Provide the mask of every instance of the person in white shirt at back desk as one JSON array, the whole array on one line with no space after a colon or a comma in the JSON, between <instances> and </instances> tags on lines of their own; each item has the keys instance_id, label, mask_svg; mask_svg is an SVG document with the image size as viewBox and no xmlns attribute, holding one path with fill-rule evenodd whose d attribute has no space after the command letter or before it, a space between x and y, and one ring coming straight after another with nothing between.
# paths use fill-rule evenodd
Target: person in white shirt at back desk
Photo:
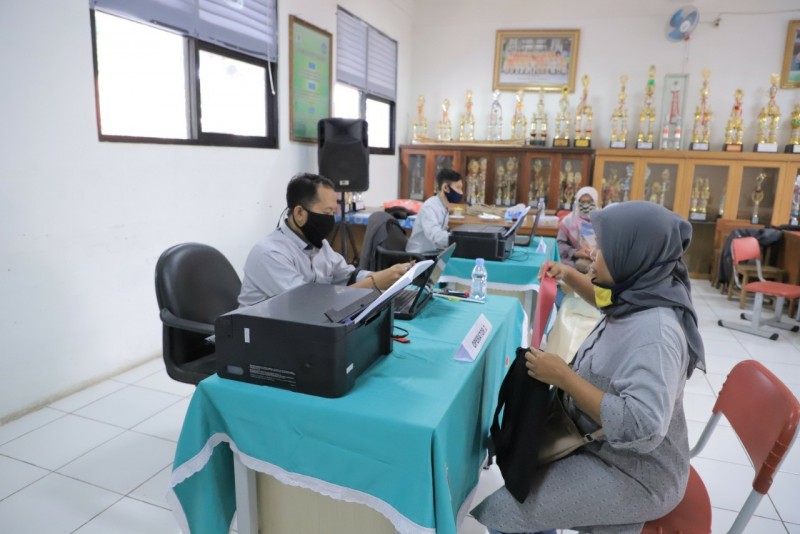
<instances>
[{"instance_id":1,"label":"person in white shirt at back desk","mask_svg":"<svg viewBox=\"0 0 800 534\"><path fill-rule=\"evenodd\" d=\"M449 238L448 222L449 218L449 210L451 205L460 203L463 197L463 179L459 173L451 169L442 169L436 177L437 189L436 194L424 202L422 207L415 220L411 236L406 245L406 251L412 253L426 253L447 247Z\"/></svg>"}]
</instances>

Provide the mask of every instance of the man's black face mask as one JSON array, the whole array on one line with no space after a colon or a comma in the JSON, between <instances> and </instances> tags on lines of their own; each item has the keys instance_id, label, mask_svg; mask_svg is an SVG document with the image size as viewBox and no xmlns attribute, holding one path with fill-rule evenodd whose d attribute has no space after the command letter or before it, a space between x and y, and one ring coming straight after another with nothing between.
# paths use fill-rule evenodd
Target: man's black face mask
<instances>
[{"instance_id":1,"label":"man's black face mask","mask_svg":"<svg viewBox=\"0 0 800 534\"><path fill-rule=\"evenodd\" d=\"M307 240L316 248L321 248L323 240L331 233L335 225L335 216L316 213L304 207L307 214L306 224L299 228Z\"/></svg>"}]
</instances>

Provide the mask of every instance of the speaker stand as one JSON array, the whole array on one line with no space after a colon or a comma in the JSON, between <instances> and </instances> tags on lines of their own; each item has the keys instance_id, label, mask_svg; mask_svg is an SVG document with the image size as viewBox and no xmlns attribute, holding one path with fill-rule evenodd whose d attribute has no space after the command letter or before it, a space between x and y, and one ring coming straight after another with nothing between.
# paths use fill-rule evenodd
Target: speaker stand
<instances>
[{"instance_id":1,"label":"speaker stand","mask_svg":"<svg viewBox=\"0 0 800 534\"><path fill-rule=\"evenodd\" d=\"M331 242L334 242L338 234L341 238L341 252L346 261L348 261L348 254L347 241L349 240L352 247L354 257L352 263L356 267L358 267L359 261L359 255L355 240L347 224L345 216L345 210L344 195L342 195L340 220L337 224L332 235Z\"/></svg>"}]
</instances>

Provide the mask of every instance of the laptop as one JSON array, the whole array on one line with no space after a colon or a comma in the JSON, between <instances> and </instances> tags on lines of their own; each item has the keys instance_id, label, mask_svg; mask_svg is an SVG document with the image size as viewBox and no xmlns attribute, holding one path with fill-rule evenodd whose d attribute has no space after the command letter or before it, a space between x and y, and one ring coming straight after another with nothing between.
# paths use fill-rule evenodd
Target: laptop
<instances>
[{"instance_id":1,"label":"laptop","mask_svg":"<svg viewBox=\"0 0 800 534\"><path fill-rule=\"evenodd\" d=\"M532 238L537 230L541 217L544 213L544 209L541 209L536 212L531 230L530 235L514 235L514 246L529 246Z\"/></svg>"},{"instance_id":2,"label":"laptop","mask_svg":"<svg viewBox=\"0 0 800 534\"><path fill-rule=\"evenodd\" d=\"M408 286L399 292L394 298L394 318L404 320L411 320L419 313L430 300L451 256L456 248L456 244L451 244L438 255L433 265Z\"/></svg>"}]
</instances>

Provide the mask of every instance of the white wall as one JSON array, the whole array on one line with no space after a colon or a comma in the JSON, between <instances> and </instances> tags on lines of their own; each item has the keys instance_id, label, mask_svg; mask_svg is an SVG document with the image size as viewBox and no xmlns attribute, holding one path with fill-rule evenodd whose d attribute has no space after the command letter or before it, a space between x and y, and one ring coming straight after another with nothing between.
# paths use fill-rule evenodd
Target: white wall
<instances>
[{"instance_id":1,"label":"white wall","mask_svg":"<svg viewBox=\"0 0 800 534\"><path fill-rule=\"evenodd\" d=\"M659 107L663 74L683 71L685 47L664 38L667 16L684 2L669 0L574 0L567 2L504 0L279 0L280 40L280 150L98 143L95 121L88 0L46 0L42 2L0 2L0 120L0 363L0 421L88 383L160 354L160 328L153 286L153 268L160 252L177 242L198 241L218 247L240 271L251 244L274 225L282 208L286 181L296 172L316 170L316 147L288 141L288 15L293 14L334 33L337 3L399 41L397 143L408 142L418 94L425 95L432 132L441 100L450 98L455 121L463 108L465 90L473 89L479 138L484 136L491 92L495 31L500 28L580 28L578 75L591 75L590 100L595 112L596 147L608 143L608 118L616 102L619 75L628 73L630 114L639 114L648 65L656 64ZM742 0L695 0L702 19L691 40L686 71L690 73L689 107L696 106L701 68L712 68L711 91L715 139L718 144L736 86L744 89L748 132L744 142L753 143L755 118L766 97L770 72L780 72L788 19L800 18L797 0L764 0L756 5ZM398 156L371 156L371 190L364 196L369 206L397 195ZM778 100L785 118L800 91L781 90ZM502 96L507 130L513 108L513 93ZM559 97L548 93L546 101L551 122ZM526 98L526 114L534 109L534 97ZM783 122L781 143L785 143L789 126ZM709 24L722 12L720 27Z\"/></svg>"},{"instance_id":2,"label":"white wall","mask_svg":"<svg viewBox=\"0 0 800 534\"><path fill-rule=\"evenodd\" d=\"M744 90L745 144L749 151L755 141L758 111L766 103L770 74L781 71L788 21L800 18L800 4L795 0L765 0L755 3L743 0L705 0L685 1L663 0L571 0L567 2L548 2L529 0L417 0L414 26L413 85L414 95L424 95L430 135L434 135L443 99L450 98L450 116L455 126L464 109L466 89L472 89L477 136L485 140L491 96L496 29L581 29L575 93L568 97L573 114L582 90L579 80L584 74L590 75L589 100L594 112L594 147L608 146L611 114L616 106L620 75L628 74L629 145L638 128L638 115L641 110L649 65L656 65L656 128L661 124L661 99L665 73L689 73L688 101L684 118L685 136L691 132L693 112L699 101L702 68L712 69L709 101L713 112L712 139L715 149L721 145L725 125L733 103L733 93L738 86ZM669 42L665 36L669 16L684 3L694 5L700 12L700 21L688 44ZM793 103L800 103L800 89L782 89L777 98L783 117L779 140L782 149L789 136L788 119ZM504 117L504 137L510 137L510 123L515 104L514 92L504 92L501 97ZM560 94L547 93L545 100L551 133ZM535 108L538 95L527 93L524 102L528 121ZM417 111L409 106L409 125ZM722 18L718 28L712 24L717 17ZM410 139L410 130L404 133L404 139Z\"/></svg>"},{"instance_id":3,"label":"white wall","mask_svg":"<svg viewBox=\"0 0 800 534\"><path fill-rule=\"evenodd\" d=\"M279 70L280 150L108 143L97 141L88 0L46 0L42 2L0 2L0 62L3 82L0 86L0 363L0 422L97 379L160 354L161 334L153 282L155 262L162 250L185 240L204 242L219 248L239 271L252 244L273 227L284 204L285 184L296 171L316 171L316 146L290 142L288 131L288 18L291 13L335 34L337 3L399 41L398 127L405 132L410 78L411 0L279 0L280 42ZM365 199L372 204L397 195L397 156L371 156L371 187Z\"/></svg>"}]
</instances>

